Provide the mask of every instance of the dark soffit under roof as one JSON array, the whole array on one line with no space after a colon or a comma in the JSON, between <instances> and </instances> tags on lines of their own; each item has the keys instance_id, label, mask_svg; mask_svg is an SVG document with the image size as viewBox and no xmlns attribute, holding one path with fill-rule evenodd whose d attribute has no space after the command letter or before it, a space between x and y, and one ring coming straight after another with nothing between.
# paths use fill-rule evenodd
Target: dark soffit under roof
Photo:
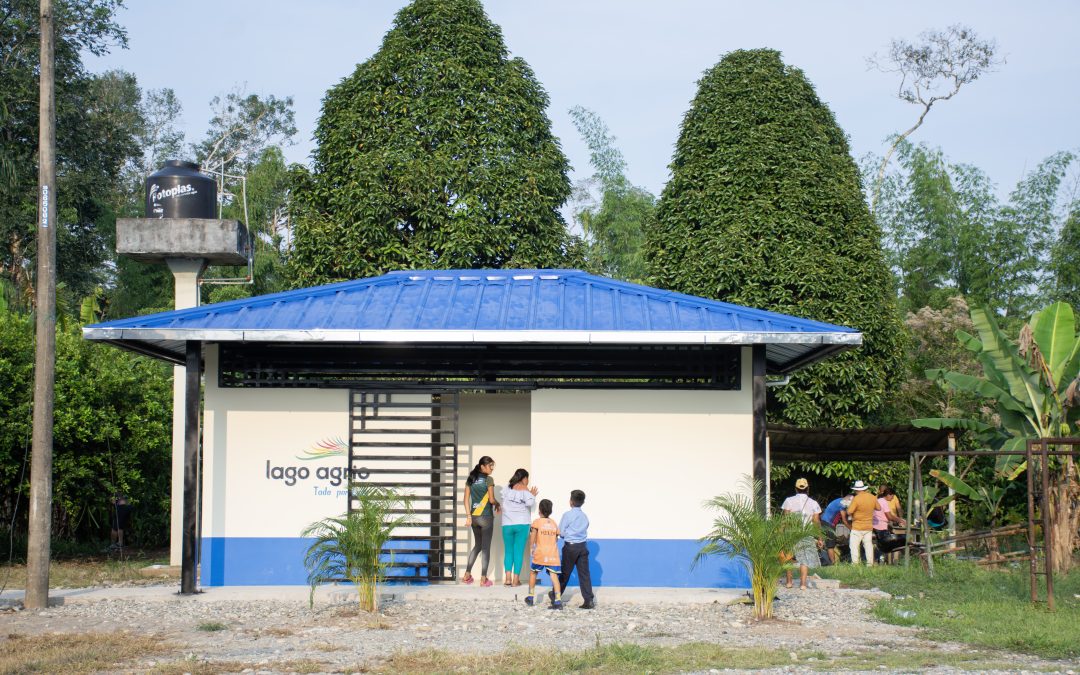
<instances>
[{"instance_id":1,"label":"dark soffit under roof","mask_svg":"<svg viewBox=\"0 0 1080 675\"><path fill-rule=\"evenodd\" d=\"M866 461L873 462L896 461L908 461L911 452L946 450L950 431L919 428L908 425L897 425L885 427L857 429L806 429L780 425L768 425L770 460L774 463L798 461Z\"/></svg>"}]
</instances>

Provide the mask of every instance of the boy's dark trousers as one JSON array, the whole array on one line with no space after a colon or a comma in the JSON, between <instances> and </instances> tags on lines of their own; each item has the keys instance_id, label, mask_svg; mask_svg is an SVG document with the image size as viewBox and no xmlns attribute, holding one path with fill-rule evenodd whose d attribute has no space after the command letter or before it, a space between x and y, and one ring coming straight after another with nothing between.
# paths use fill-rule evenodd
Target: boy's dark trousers
<instances>
[{"instance_id":1,"label":"boy's dark trousers","mask_svg":"<svg viewBox=\"0 0 1080 675\"><path fill-rule=\"evenodd\" d=\"M580 590L584 604L591 605L594 599L591 583L591 579L589 567L589 556L586 542L579 543L564 543L561 555L560 587L564 593L572 570L576 567Z\"/></svg>"}]
</instances>

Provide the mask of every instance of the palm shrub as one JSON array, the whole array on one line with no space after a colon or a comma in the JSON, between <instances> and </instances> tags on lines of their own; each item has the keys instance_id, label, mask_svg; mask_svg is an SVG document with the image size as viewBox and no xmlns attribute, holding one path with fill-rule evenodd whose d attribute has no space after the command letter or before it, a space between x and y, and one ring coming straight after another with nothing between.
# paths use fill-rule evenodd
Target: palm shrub
<instances>
[{"instance_id":1,"label":"palm shrub","mask_svg":"<svg viewBox=\"0 0 1080 675\"><path fill-rule=\"evenodd\" d=\"M782 513L769 516L761 514L754 504L765 501L764 483L747 477L743 481L744 490L719 496L705 502L705 507L718 511L712 532L698 540L703 544L693 561L694 566L704 557L717 554L741 561L750 573L754 605L754 616L758 619L770 618L780 575L786 570L788 563L781 558L781 553L793 551L797 543L804 538L821 536L819 527L813 523L805 524L799 514Z\"/></svg>"},{"instance_id":2,"label":"palm shrub","mask_svg":"<svg viewBox=\"0 0 1080 675\"><path fill-rule=\"evenodd\" d=\"M323 519L310 525L301 532L302 537L315 539L307 550L304 560L310 587L309 604L313 604L313 596L318 583L328 580L346 578L357 587L360 609L371 612L378 611L377 587L385 578L385 571L390 562L390 554L383 553L383 548L397 526L406 520L406 516L391 517L392 512L405 509L406 501L396 490L365 485L352 485L351 490L358 507L343 516Z\"/></svg>"}]
</instances>

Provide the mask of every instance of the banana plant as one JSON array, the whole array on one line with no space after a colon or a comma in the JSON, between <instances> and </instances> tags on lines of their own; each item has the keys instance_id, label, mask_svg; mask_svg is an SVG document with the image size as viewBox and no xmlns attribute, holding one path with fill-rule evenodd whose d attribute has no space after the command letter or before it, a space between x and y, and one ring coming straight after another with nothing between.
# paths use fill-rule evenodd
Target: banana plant
<instances>
[{"instance_id":1,"label":"banana plant","mask_svg":"<svg viewBox=\"0 0 1080 675\"><path fill-rule=\"evenodd\" d=\"M997 456L996 470L1011 481L1027 469L1024 454L1026 443L1033 439L1072 436L1077 430L1080 414L1080 342L1073 308L1065 303L1056 303L1036 313L1022 330L1017 344L1008 340L988 311L972 308L971 317L979 337L958 330L957 336L963 345L975 354L983 369L983 377L939 370L927 371L927 376L950 387L994 401L996 418L993 425L976 420L937 418L913 420L915 426L940 429L948 428L973 430L983 447L1014 452ZM1051 520L1054 571L1067 571L1071 565L1080 519L1080 509L1076 506L1080 492L1071 457L1060 457L1050 462L1053 468L1046 506ZM986 498L992 500L993 494L987 493Z\"/></svg>"},{"instance_id":2,"label":"banana plant","mask_svg":"<svg viewBox=\"0 0 1080 675\"><path fill-rule=\"evenodd\" d=\"M1012 484L1010 484L973 487L959 477L946 471L934 469L930 471L931 475L954 491L955 495L949 495L933 504L933 507L944 506L958 495L966 497L985 509L990 527L995 527L1003 499Z\"/></svg>"},{"instance_id":3,"label":"banana plant","mask_svg":"<svg viewBox=\"0 0 1080 675\"><path fill-rule=\"evenodd\" d=\"M1067 303L1055 303L1035 314L1022 331L1019 345L1010 341L987 310L979 308L971 309L971 317L979 337L957 330L960 343L975 354L983 369L983 377L934 369L926 371L927 377L948 386L995 402L998 424L992 425L977 420L950 418L928 418L913 420L914 426L939 429L961 429L975 432L985 448L1017 451L1014 455L999 455L996 469L1011 480L1027 468L1023 458L1026 442L1031 439L1070 435L1075 429L1080 413L1077 390L1080 367L1080 339L1077 335L1074 311Z\"/></svg>"}]
</instances>

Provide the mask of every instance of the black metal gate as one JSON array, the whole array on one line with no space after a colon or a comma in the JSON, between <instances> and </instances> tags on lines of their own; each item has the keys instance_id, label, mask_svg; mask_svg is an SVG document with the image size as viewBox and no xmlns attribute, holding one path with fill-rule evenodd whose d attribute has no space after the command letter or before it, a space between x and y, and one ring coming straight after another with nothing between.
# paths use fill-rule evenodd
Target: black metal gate
<instances>
[{"instance_id":1,"label":"black metal gate","mask_svg":"<svg viewBox=\"0 0 1080 675\"><path fill-rule=\"evenodd\" d=\"M453 581L456 575L455 564L457 552L456 520L459 399L456 391L366 389L350 391L350 429L349 464L353 478L362 484L394 488L404 496L411 508L394 511L395 518L406 513L406 522L396 528L385 550L390 564L389 577L400 580ZM350 492L348 508L351 514L355 506L355 498Z\"/></svg>"}]
</instances>

